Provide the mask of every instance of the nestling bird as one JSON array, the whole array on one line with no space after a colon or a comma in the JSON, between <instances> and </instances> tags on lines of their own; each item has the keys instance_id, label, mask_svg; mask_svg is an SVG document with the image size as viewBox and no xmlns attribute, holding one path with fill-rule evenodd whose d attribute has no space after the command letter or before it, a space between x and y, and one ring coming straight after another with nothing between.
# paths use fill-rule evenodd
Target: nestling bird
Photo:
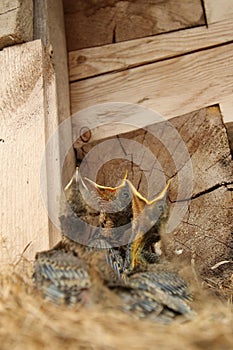
<instances>
[{"instance_id":1,"label":"nestling bird","mask_svg":"<svg viewBox=\"0 0 233 350\"><path fill-rule=\"evenodd\" d=\"M106 187L95 184L95 186L99 191L101 196L109 201L109 191L111 194L111 199L118 197L119 203L119 209L123 209L127 202L128 198L130 198L132 210L132 229L130 241L126 246L112 248L108 250L107 257L109 263L118 276L118 279L107 284L124 300L122 308L127 312L134 313L139 317L149 317L157 321L167 323L178 314L182 314L189 318L194 314L187 303L191 298L186 282L175 272L168 269L167 264L152 264L149 270L147 265L158 261L156 254L151 250L151 246L161 238L160 235L168 218L169 210L167 202L167 192L170 185L169 180L159 195L150 201L143 197L135 188L130 181L125 179L119 187L113 188ZM105 213L105 222L109 217L108 213Z\"/></svg>"},{"instance_id":2,"label":"nestling bird","mask_svg":"<svg viewBox=\"0 0 233 350\"><path fill-rule=\"evenodd\" d=\"M99 220L99 224L102 229L102 233L105 237L106 241L109 240L109 243L113 248L114 246L119 247L128 243L129 237L131 233L132 207L132 203L131 190L126 182L127 172L126 175L118 186L114 187L103 186L98 184L87 178L85 178L88 184L90 191L98 203L98 207L100 212Z\"/></svg>"},{"instance_id":3,"label":"nestling bird","mask_svg":"<svg viewBox=\"0 0 233 350\"><path fill-rule=\"evenodd\" d=\"M102 212L101 217L103 222L110 228L108 236L114 242L116 242L116 248L110 250L108 256L109 262L119 275L132 272L135 268L139 268L150 263L155 263L159 259L153 248L154 244L160 240L163 227L168 218L169 209L167 203L167 193L170 183L169 181L160 194L150 201L143 197L136 189L130 181L125 178L119 186L114 188L99 185L87 179L97 191L102 200ZM130 230L125 231L125 224L124 220L129 220L130 217L131 223ZM120 228L117 232L114 228L119 226ZM122 232L119 236L118 231Z\"/></svg>"},{"instance_id":4,"label":"nestling bird","mask_svg":"<svg viewBox=\"0 0 233 350\"><path fill-rule=\"evenodd\" d=\"M166 196L169 185L169 182L162 191L154 200L149 201L140 195L129 180L124 178L120 185L114 188L102 186L86 180L91 185L91 189L76 175L65 190L68 197L69 209L61 216L63 237L61 241L52 249L45 252L37 253L34 266L34 278L36 286L48 298L56 302L91 304L102 303L111 307L118 307L129 313L133 313L140 317L147 317L162 322L167 322L177 315L181 314L189 317L193 314L187 302L190 298L186 283L175 271L169 271L159 264L155 263L151 264L152 268L148 269L148 264L152 262L149 258L153 253L151 245L159 239L161 225L167 218ZM79 207L83 216L88 223L89 212L94 213L90 220L98 218L97 226L90 225L92 234L81 231L85 226L80 225ZM95 202L96 211L91 208L80 195L80 185L89 203ZM91 247L80 244L82 240L89 243ZM130 235L126 235L126 230L128 223ZM125 244L120 247L121 239ZM76 204L76 200L84 202ZM124 241L125 234L128 240ZM73 213L70 208L74 208Z\"/></svg>"},{"instance_id":5,"label":"nestling bird","mask_svg":"<svg viewBox=\"0 0 233 350\"><path fill-rule=\"evenodd\" d=\"M126 207L130 198L132 211L132 228L130 241L126 246L113 248L109 249L107 255L108 261L117 274L118 279L107 284L124 300L123 307L125 311L136 313L138 317L149 317L160 322L168 322L178 314L184 314L188 317L192 317L193 313L187 302L191 299L186 282L175 272L170 269L167 263L159 264L151 264L151 263L158 262L158 258L152 250L153 244L159 240L165 224L168 218L169 210L167 202L167 194L170 184L170 180L158 196L150 201L143 197L135 188L130 181L125 179L118 188L110 188L94 184L100 195L106 200L114 199L118 196L118 208L121 210ZM109 219L109 212L104 212L105 222ZM150 263L150 269L147 268Z\"/></svg>"},{"instance_id":6,"label":"nestling bird","mask_svg":"<svg viewBox=\"0 0 233 350\"><path fill-rule=\"evenodd\" d=\"M98 292L94 297L92 292L104 287L105 282L109 280L114 281L115 274L111 267L106 262L106 254L107 250L110 246L105 239L101 238L101 228L99 224L100 216L100 211L91 206L93 200L96 207L97 199L94 194L89 192L85 184L80 177L77 170L73 177L65 189L65 193L67 197L67 205L63 206L63 212L60 217L62 232L62 239L55 247L47 251L37 253L35 258L33 278L38 289L49 299L58 303L63 302L70 304L74 303L78 301L85 302L91 298L86 296L92 294L92 299L98 299ZM89 246L99 246L102 242L105 249L92 248ZM89 289L95 283L95 288ZM98 222L94 226L94 220Z\"/></svg>"},{"instance_id":7,"label":"nestling bird","mask_svg":"<svg viewBox=\"0 0 233 350\"><path fill-rule=\"evenodd\" d=\"M37 288L42 291L45 296L50 300L59 303L76 304L74 303L81 302L85 299L85 293L91 286L91 281L87 272L87 268L85 262L75 255L73 251L66 250L61 242L60 245L49 251L41 252L36 254L34 266L34 278Z\"/></svg>"},{"instance_id":8,"label":"nestling bird","mask_svg":"<svg viewBox=\"0 0 233 350\"><path fill-rule=\"evenodd\" d=\"M160 194L150 201L145 198L140 194L129 180L126 180L132 192L132 211L133 215L132 226L132 235L131 242L128 246L127 254L125 263L124 270L131 272L135 268L143 264L147 264L149 262L156 262L158 257L156 255L151 249L154 243L158 242L161 237L161 231L168 218L169 210L167 202L167 192L170 185L170 180Z\"/></svg>"}]
</instances>

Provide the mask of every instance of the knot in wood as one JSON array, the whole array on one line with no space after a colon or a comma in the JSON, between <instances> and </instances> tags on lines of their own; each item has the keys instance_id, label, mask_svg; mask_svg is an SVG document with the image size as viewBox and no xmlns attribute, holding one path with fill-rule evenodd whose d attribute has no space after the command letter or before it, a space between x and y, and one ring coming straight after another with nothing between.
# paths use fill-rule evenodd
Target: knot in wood
<instances>
[{"instance_id":1,"label":"knot in wood","mask_svg":"<svg viewBox=\"0 0 233 350\"><path fill-rule=\"evenodd\" d=\"M90 140L91 136L91 130L87 127L82 127L80 130L80 139L85 143L86 143Z\"/></svg>"}]
</instances>

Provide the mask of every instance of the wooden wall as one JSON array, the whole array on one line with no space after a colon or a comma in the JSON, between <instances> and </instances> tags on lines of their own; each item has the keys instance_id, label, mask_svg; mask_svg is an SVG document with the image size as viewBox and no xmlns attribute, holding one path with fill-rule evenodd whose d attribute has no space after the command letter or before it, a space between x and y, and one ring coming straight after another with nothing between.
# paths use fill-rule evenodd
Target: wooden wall
<instances>
[{"instance_id":1,"label":"wooden wall","mask_svg":"<svg viewBox=\"0 0 233 350\"><path fill-rule=\"evenodd\" d=\"M25 1L15 0L8 1L6 0L2 0L0 6L0 49L1 49L7 46L29 41L33 39L33 0L23 0Z\"/></svg>"},{"instance_id":2,"label":"wooden wall","mask_svg":"<svg viewBox=\"0 0 233 350\"><path fill-rule=\"evenodd\" d=\"M164 1L136 0L119 1L117 0L103 0L99 1L89 0L84 1L80 0L64 0L64 9L68 51L72 51L89 47L102 46L107 44L116 43L128 40L155 35L160 33L178 30L196 26L205 25L202 5L200 0L184 0L180 1L168 0Z\"/></svg>"},{"instance_id":3,"label":"wooden wall","mask_svg":"<svg viewBox=\"0 0 233 350\"><path fill-rule=\"evenodd\" d=\"M3 49L0 53L1 78L0 95L0 160L1 164L0 181L1 192L0 229L0 262L2 266L6 262L16 263L23 256L28 259L33 259L36 251L46 249L59 239L60 233L54 225L50 222L44 201L48 200L48 206L54 189L58 190L61 186L60 165L60 156L63 146L59 147L59 139L52 151L52 157L46 160L45 172L42 176L42 185L40 177L42 162L47 142L57 129L60 122L70 115L69 102L68 78L62 2L58 0L55 5L53 1L34 1L30 0L20 1L8 1L2 0L0 4L0 45ZM69 178L74 170L74 158L71 154L65 170L64 181ZM71 140L71 125L65 136L60 134L66 140L62 144ZM42 198L42 187L44 191L44 198Z\"/></svg>"},{"instance_id":4,"label":"wooden wall","mask_svg":"<svg viewBox=\"0 0 233 350\"><path fill-rule=\"evenodd\" d=\"M167 118L173 117L215 104L219 104L227 126L233 121L232 90L232 56L233 6L230 0L221 1L219 0L198 2L180 1L160 1L158 5L152 5L149 1L150 11L156 16L157 11L153 11L153 6L163 7L163 34L147 36L146 30L140 39L116 42L101 46L97 39L89 40L89 33L81 35L87 42L81 44L78 37L73 37L75 30L70 21L71 15L77 25L79 16L84 22L84 16L87 26L92 24L91 16L96 16L104 10L110 9L115 11L112 18L116 18L121 1L112 3L102 2L99 10L88 11L88 3L91 7L91 1L87 2L85 7L71 13L74 2L64 0L67 29L67 40L77 44L80 49L76 49L72 43L69 50L69 69L72 113L99 103L112 102L130 102L154 109ZM140 1L133 2L127 1L128 7L142 8ZM75 141L80 131L78 125L73 125ZM171 23L180 23L181 27L177 26L171 30ZM187 19L186 23L179 19L181 15ZM145 18L144 7L140 15ZM93 133L93 140L99 137ZM85 29L83 24L80 34ZM129 17L134 21L135 16ZM232 131L229 127L229 136ZM171 12L171 6L175 6ZM96 36L100 35L96 30Z\"/></svg>"}]
</instances>

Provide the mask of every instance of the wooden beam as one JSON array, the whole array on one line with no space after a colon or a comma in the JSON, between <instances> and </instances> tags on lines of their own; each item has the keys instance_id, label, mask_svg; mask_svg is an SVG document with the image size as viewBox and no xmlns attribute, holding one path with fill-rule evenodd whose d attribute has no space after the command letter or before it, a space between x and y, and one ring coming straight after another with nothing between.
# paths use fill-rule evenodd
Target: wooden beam
<instances>
[{"instance_id":1,"label":"wooden beam","mask_svg":"<svg viewBox=\"0 0 233 350\"><path fill-rule=\"evenodd\" d=\"M0 49L7 46L24 42L32 40L33 36L33 0L23 0L25 1L17 0L1 0L0 5Z\"/></svg>"},{"instance_id":2,"label":"wooden beam","mask_svg":"<svg viewBox=\"0 0 233 350\"><path fill-rule=\"evenodd\" d=\"M47 139L57 131L58 126L68 118L70 117L70 103L69 88L68 73L67 56L64 23L63 9L62 0L58 0L55 2L51 0L34 0L34 38L40 38L50 53L54 67L55 75L55 88L58 113L58 119L54 125L53 121L55 117L51 116L51 118L48 122L46 127ZM65 128L60 129L59 144L60 154L56 172L60 172L60 160L67 149L68 145L72 144L72 137L71 122L68 121ZM75 158L73 148L71 148L64 162L61 180L63 186L67 184L74 172L75 168ZM60 234L55 227L51 227L50 244L52 246L57 242L60 237Z\"/></svg>"},{"instance_id":3,"label":"wooden beam","mask_svg":"<svg viewBox=\"0 0 233 350\"><path fill-rule=\"evenodd\" d=\"M208 25L212 25L212 24L220 21L223 23L229 19L233 20L233 1L231 0L204 0L204 4L206 15L206 17Z\"/></svg>"},{"instance_id":4,"label":"wooden beam","mask_svg":"<svg viewBox=\"0 0 233 350\"><path fill-rule=\"evenodd\" d=\"M66 28L67 35L68 51L89 47L102 46L107 44L114 43L157 34L172 31L193 27L205 24L202 5L200 0L181 0L177 1L171 0L161 0L159 1L143 0L108 1L110 0L94 1L72 0L64 0L64 5Z\"/></svg>"},{"instance_id":5,"label":"wooden beam","mask_svg":"<svg viewBox=\"0 0 233 350\"><path fill-rule=\"evenodd\" d=\"M233 122L233 96L231 95L227 95L229 96L225 96L220 104L220 107L224 122L224 123L228 123Z\"/></svg>"},{"instance_id":6,"label":"wooden beam","mask_svg":"<svg viewBox=\"0 0 233 350\"><path fill-rule=\"evenodd\" d=\"M49 248L49 224L48 215L44 206L41 194L40 172L46 141L45 131L49 120L55 125L58 116L55 91L55 78L49 55L45 52L40 40L4 49L0 54L1 73L0 98L0 157L1 163L0 184L1 191L0 230L0 263L16 262L26 246L30 244L24 255L27 259L33 259L36 251ZM57 185L56 173L53 181ZM42 182L46 183L46 173ZM58 151L54 149L54 158Z\"/></svg>"},{"instance_id":7,"label":"wooden beam","mask_svg":"<svg viewBox=\"0 0 233 350\"><path fill-rule=\"evenodd\" d=\"M167 118L171 118L183 114L211 105L219 103L225 97L232 93L233 85L233 65L232 56L233 44L229 44L223 46L163 61L117 73L102 76L77 82L71 84L71 96L72 114L91 106L98 104L110 102L124 102L136 104L155 110ZM113 136L120 132L126 132L132 130L132 125L128 131L127 125L120 125L121 122L125 122L125 115L118 115L115 119L108 114L108 129L104 137ZM74 141L80 136L80 127L86 125L93 125L93 114L88 118L87 113L83 113L83 120L74 118ZM92 130L91 141L99 139L98 131ZM118 127L115 123L113 128L112 123L116 122L117 117ZM79 147L82 142L78 142L75 146ZM149 122L145 118L145 124ZM98 116L100 122L102 117Z\"/></svg>"},{"instance_id":8,"label":"wooden beam","mask_svg":"<svg viewBox=\"0 0 233 350\"><path fill-rule=\"evenodd\" d=\"M56 79L56 88L58 105L59 123L61 123L69 117L70 117L70 100L69 89L68 68L64 21L63 7L62 0L58 0L55 2L52 0L34 0L35 15L34 26L34 33L35 39L40 38L44 44L49 47L53 61ZM74 171L75 166L74 153L72 149L67 157L66 163L64 166L63 181L65 185L70 179ZM71 123L70 128L66 130L66 134L62 135L61 136L62 141L60 145L62 153L62 148L66 148L67 142L69 143L72 138Z\"/></svg>"},{"instance_id":9,"label":"wooden beam","mask_svg":"<svg viewBox=\"0 0 233 350\"><path fill-rule=\"evenodd\" d=\"M213 24L207 28L205 26L174 32L163 34L156 36L99 47L85 49L74 51L69 53L69 74L71 82L81 79L99 75L110 72L114 72L124 70L133 67L177 56L227 43L232 42L233 20L227 20L223 22Z\"/></svg>"}]
</instances>

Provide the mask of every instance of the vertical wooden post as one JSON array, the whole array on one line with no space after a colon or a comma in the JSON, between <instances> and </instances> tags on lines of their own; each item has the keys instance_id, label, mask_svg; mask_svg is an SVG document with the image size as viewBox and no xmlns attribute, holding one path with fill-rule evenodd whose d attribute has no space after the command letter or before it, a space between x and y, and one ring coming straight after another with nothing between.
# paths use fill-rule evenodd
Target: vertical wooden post
<instances>
[{"instance_id":1,"label":"vertical wooden post","mask_svg":"<svg viewBox=\"0 0 233 350\"><path fill-rule=\"evenodd\" d=\"M67 56L65 35L63 9L62 0L58 0L55 2L51 0L34 0L34 38L39 39L40 38L47 49L51 54L53 64L55 73L55 77L58 118L54 125L51 121L54 117L50 115L47 122L46 133L46 140L48 141L60 124L65 120L70 117L70 107L69 86L68 73ZM71 148L64 162L62 174L59 174L61 164L57 163L57 169L47 169L51 181L56 177L56 181L60 182L63 186L70 180L75 168L75 161L74 150ZM59 136L59 140L60 158L71 142L72 138L72 132L71 123L67 123L65 130L61 129ZM51 225L50 246L54 245L58 241L59 235L53 225ZM49 192L52 184L48 183L48 199L50 196ZM45 100L48 102L47 110L49 110L50 99ZM51 167L51 164L46 164L50 167ZM58 177L61 175L60 180Z\"/></svg>"},{"instance_id":2,"label":"vertical wooden post","mask_svg":"<svg viewBox=\"0 0 233 350\"><path fill-rule=\"evenodd\" d=\"M16 261L29 243L31 243L24 255L30 259L34 258L35 252L49 247L49 222L42 198L40 178L41 165L46 143L45 133L48 117L57 118L57 107L55 95L55 81L53 69L48 63L50 58L44 51L41 41L37 40L22 45L18 45L7 48L0 52L1 79L0 92L0 160L1 164L0 181L1 194L0 227L0 264Z\"/></svg>"},{"instance_id":3,"label":"vertical wooden post","mask_svg":"<svg viewBox=\"0 0 233 350\"><path fill-rule=\"evenodd\" d=\"M36 251L47 249L53 245L60 237L60 233L56 226L50 221L44 203L51 209L55 202L51 198L51 193L58 193L62 185L67 182L74 170L75 165L74 150L71 150L65 162L63 174L61 176L61 158L68 145L72 144L71 129L71 124L66 124L65 132L59 133L59 137L55 137L55 141L46 161L45 175L40 182L40 177L46 145L49 139L57 132L60 123L70 116L68 75L63 17L62 1L40 1L34 0L34 39L41 39L5 48L0 53L0 77L1 81L0 90L0 162L1 166L0 179L1 196L0 213L0 265L18 260L23 251L26 258L33 259ZM10 2L3 0L0 4L0 47L21 43L33 39L32 33L33 13L32 15L33 0L20 1L16 0ZM59 199L55 205L58 211L59 205Z\"/></svg>"}]
</instances>

